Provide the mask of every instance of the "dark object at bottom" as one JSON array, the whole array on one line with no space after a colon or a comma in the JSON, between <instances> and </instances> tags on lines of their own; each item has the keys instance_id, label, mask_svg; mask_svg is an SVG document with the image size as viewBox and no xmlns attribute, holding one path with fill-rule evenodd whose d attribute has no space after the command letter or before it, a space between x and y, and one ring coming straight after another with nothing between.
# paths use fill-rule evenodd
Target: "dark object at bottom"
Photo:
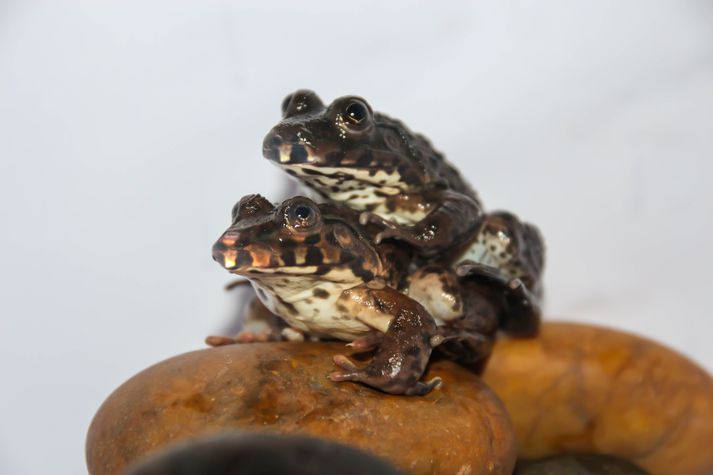
<instances>
[{"instance_id":1,"label":"dark object at bottom","mask_svg":"<svg viewBox=\"0 0 713 475\"><path fill-rule=\"evenodd\" d=\"M594 454L568 454L533 460L524 460L518 461L514 475L649 475L646 471L626 460L613 456Z\"/></svg>"},{"instance_id":2,"label":"dark object at bottom","mask_svg":"<svg viewBox=\"0 0 713 475\"><path fill-rule=\"evenodd\" d=\"M351 475L369 474L380 475L401 475L398 471L389 464L362 451L336 443L303 436L285 436L259 433L237 432L207 437L174 446L141 460L126 471L124 475L269 475L278 474L311 475L326 475L330 474Z\"/></svg>"}]
</instances>

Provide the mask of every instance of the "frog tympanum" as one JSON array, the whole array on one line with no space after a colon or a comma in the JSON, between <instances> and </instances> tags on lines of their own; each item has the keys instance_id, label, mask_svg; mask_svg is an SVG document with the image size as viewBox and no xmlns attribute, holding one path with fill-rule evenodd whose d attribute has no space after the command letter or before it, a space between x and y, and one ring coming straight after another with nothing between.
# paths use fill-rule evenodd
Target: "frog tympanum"
<instances>
[{"instance_id":1,"label":"frog tympanum","mask_svg":"<svg viewBox=\"0 0 713 475\"><path fill-rule=\"evenodd\" d=\"M461 287L457 276L448 270L432 265L407 274L409 257L402 248L386 241L376 246L372 240L380 228L370 223L363 225L358 222L358 212L346 207L325 203L320 205L305 197L294 197L275 207L261 195L247 195L233 209L233 222L213 247L213 258L228 270L250 280L258 297L267 308L284 319L292 331L307 335L345 340L357 351L375 350L374 357L365 368L360 368L345 356L335 357L335 363L342 369L329 376L336 381L358 381L386 392L397 394L425 394L441 383L438 378L425 382L420 381L433 348L443 344L444 352L460 359L481 360L490 353L493 336L497 328L497 309L479 289Z\"/></svg>"},{"instance_id":2,"label":"frog tympanum","mask_svg":"<svg viewBox=\"0 0 713 475\"><path fill-rule=\"evenodd\" d=\"M375 235L375 243L395 238L408 243L421 257L454 266L460 276L497 289L508 308L502 323L504 328L516 334L527 335L535 333L539 323L540 280L544 261L544 247L538 229L507 212L484 213L475 193L458 172L423 136L413 133L401 122L374 111L363 98L352 96L338 98L326 107L313 91L299 90L285 98L282 105L283 119L266 136L263 143L263 154L323 199L348 206L361 212L360 221L378 224L383 229Z\"/></svg>"}]
</instances>

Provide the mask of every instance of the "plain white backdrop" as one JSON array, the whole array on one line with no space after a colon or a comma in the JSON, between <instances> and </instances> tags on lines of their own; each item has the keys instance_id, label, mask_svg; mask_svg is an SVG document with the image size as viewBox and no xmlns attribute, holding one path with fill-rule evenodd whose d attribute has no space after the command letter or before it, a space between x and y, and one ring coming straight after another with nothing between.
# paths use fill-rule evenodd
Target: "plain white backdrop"
<instances>
[{"instance_id":1,"label":"plain white backdrop","mask_svg":"<svg viewBox=\"0 0 713 475\"><path fill-rule=\"evenodd\" d=\"M713 370L711 302L713 257L713 5L710 1L490 2L459 3L393 2L310 2L86 1L25 2L4 0L0 5L0 253L2 269L0 291L0 474L84 473L84 434L95 411L113 389L137 371L166 357L201 347L203 336L220 331L235 306L235 296L221 290L230 276L209 257L212 243L227 225L232 204L245 193L259 192L277 200L287 187L282 173L261 157L261 138L278 119L282 97L298 88L313 88L327 101L344 94L361 94L377 109L404 120L411 128L427 135L470 179L489 209L506 208L539 225L548 243L547 316L603 324L657 338Z\"/></svg>"}]
</instances>

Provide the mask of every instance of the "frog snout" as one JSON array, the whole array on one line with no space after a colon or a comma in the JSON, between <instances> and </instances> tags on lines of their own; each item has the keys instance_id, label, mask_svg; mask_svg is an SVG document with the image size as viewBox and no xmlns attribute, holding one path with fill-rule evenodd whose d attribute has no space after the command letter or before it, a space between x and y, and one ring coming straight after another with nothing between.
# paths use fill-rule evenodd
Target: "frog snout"
<instances>
[{"instance_id":1,"label":"frog snout","mask_svg":"<svg viewBox=\"0 0 713 475\"><path fill-rule=\"evenodd\" d=\"M312 142L311 137L311 133L305 128L299 125L293 124L280 124L274 128L265 138L263 142L263 155L270 160L283 164L296 164L308 162L313 154L311 148L308 144Z\"/></svg>"},{"instance_id":2,"label":"frog snout","mask_svg":"<svg viewBox=\"0 0 713 475\"><path fill-rule=\"evenodd\" d=\"M243 250L239 241L240 235L236 232L226 232L221 237L213 246L212 251L212 256L214 260L224 267L229 270L237 268L245 264L246 259L251 261L249 253Z\"/></svg>"}]
</instances>

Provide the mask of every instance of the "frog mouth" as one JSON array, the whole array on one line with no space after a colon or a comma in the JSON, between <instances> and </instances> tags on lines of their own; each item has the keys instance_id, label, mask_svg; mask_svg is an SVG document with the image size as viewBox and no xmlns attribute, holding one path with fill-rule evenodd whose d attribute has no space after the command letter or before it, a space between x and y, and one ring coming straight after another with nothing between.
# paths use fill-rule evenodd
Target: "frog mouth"
<instances>
[{"instance_id":1,"label":"frog mouth","mask_svg":"<svg viewBox=\"0 0 713 475\"><path fill-rule=\"evenodd\" d=\"M311 262L298 263L289 261L287 254L278 255L270 249L256 248L250 250L243 248L231 246L222 240L220 240L213 245L213 259L231 273L247 276L272 275L312 275L319 274L321 268L325 270L327 266L322 266L318 263Z\"/></svg>"}]
</instances>

